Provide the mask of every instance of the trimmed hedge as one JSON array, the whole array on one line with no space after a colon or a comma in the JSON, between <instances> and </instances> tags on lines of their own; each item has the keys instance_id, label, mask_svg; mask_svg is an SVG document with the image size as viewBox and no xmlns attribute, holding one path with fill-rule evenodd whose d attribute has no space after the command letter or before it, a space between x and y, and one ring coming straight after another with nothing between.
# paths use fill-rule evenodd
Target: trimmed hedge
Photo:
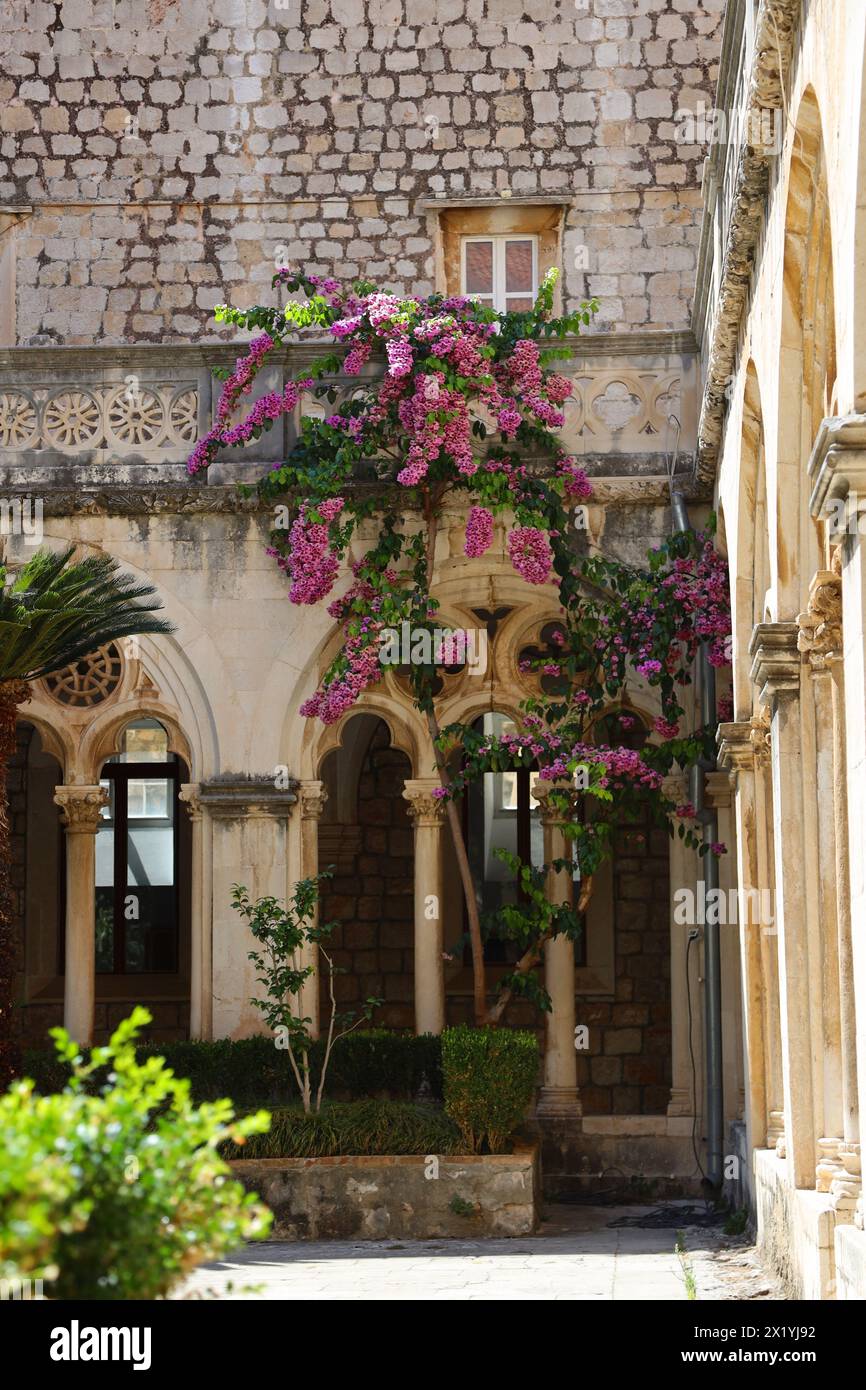
<instances>
[{"instance_id":1,"label":"trimmed hedge","mask_svg":"<svg viewBox=\"0 0 866 1390\"><path fill-rule=\"evenodd\" d=\"M536 1035L526 1031L459 1025L442 1033L442 1061L445 1110L457 1125L469 1152L478 1153L485 1145L491 1153L503 1152L511 1135L524 1116L534 1093L538 1070L539 1053Z\"/></svg>"},{"instance_id":2,"label":"trimmed hedge","mask_svg":"<svg viewBox=\"0 0 866 1390\"><path fill-rule=\"evenodd\" d=\"M462 1152L462 1139L457 1126L437 1107L403 1102L367 1100L355 1102L323 1104L321 1113L304 1114L300 1106L274 1110L269 1133L249 1136L243 1146L228 1143L221 1150L227 1159L306 1158L351 1155L356 1156L448 1154Z\"/></svg>"},{"instance_id":3,"label":"trimmed hedge","mask_svg":"<svg viewBox=\"0 0 866 1390\"><path fill-rule=\"evenodd\" d=\"M295 1097L296 1090L287 1053L276 1049L271 1037L260 1035L245 1040L193 1041L143 1044L136 1049L140 1063L150 1056L162 1056L176 1075L190 1079L192 1100L197 1103L229 1097L237 1109L251 1109L261 1106L284 1106ZM442 1099L441 1038L371 1029L349 1034L334 1045L326 1081L325 1098L362 1098L379 1095L408 1100L424 1093L434 1100ZM53 1051L29 1050L24 1055L24 1075L32 1078L41 1095L62 1090L70 1073ZM316 1086L325 1046L320 1039L311 1048L311 1065ZM99 1081L94 1079L93 1090L98 1089Z\"/></svg>"}]
</instances>

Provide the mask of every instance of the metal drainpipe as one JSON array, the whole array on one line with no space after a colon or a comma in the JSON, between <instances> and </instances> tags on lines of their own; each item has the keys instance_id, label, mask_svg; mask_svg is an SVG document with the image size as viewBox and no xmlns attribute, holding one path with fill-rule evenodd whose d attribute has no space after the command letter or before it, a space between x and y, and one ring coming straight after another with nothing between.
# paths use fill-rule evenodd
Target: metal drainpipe
<instances>
[{"instance_id":1,"label":"metal drainpipe","mask_svg":"<svg viewBox=\"0 0 866 1390\"><path fill-rule=\"evenodd\" d=\"M706 1118L708 1161L707 1179L711 1187L721 1189L723 1177L723 1133L724 1125L720 939L719 912L715 911L716 922L704 922L704 999L706 1078ZM702 837L705 845L710 846L718 840L718 824L716 810L707 806L704 793L706 773L716 769L716 759L703 759L690 770L690 797L703 828ZM703 642L700 654L701 689L701 715L703 725L716 726L715 670L709 661L709 646ZM670 492L672 513L676 531L683 532L692 530L684 498L674 485L672 468ZM703 857L705 887L708 901L718 903L717 894L711 900L708 895L719 887L718 859L709 849Z\"/></svg>"}]
</instances>

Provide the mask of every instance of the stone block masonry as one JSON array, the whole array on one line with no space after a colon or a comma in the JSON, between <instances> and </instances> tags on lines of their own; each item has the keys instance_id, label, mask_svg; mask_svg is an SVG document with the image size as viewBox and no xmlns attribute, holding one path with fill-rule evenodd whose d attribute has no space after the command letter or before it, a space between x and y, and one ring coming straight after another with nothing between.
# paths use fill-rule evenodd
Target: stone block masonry
<instances>
[{"instance_id":1,"label":"stone block masonry","mask_svg":"<svg viewBox=\"0 0 866 1390\"><path fill-rule=\"evenodd\" d=\"M275 261L346 277L368 276L399 291L427 293L436 285L437 214L428 201L488 198L566 201L561 253L566 306L594 292L603 299L600 328L685 328L688 322L698 238L700 170L707 149L675 142L675 111L712 101L723 0L670 5L667 0L591 0L586 7L546 0L527 8L515 0L442 0L422 8L392 0L291 0L283 9L272 0L115 0L8 0L0 17L0 204L22 208L15 236L17 339L21 344L146 341L221 336L211 317L215 303L267 301Z\"/></svg>"},{"instance_id":2,"label":"stone block masonry","mask_svg":"<svg viewBox=\"0 0 866 1390\"><path fill-rule=\"evenodd\" d=\"M462 1237L530 1235L537 1226L540 1189L537 1150L525 1145L503 1155L440 1157L435 1168L425 1156L344 1157L242 1160L231 1163L234 1175L251 1191L258 1193L275 1215L272 1237L292 1240Z\"/></svg>"}]
</instances>

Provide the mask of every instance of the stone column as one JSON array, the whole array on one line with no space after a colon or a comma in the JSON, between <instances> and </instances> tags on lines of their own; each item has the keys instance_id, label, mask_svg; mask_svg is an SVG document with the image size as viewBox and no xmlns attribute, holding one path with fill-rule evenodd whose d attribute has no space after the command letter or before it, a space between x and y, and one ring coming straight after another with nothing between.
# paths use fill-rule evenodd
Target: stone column
<instances>
[{"instance_id":1,"label":"stone column","mask_svg":"<svg viewBox=\"0 0 866 1390\"><path fill-rule=\"evenodd\" d=\"M253 899L266 895L285 900L289 875L288 822L297 797L294 782L289 788L276 787L271 778L228 778L199 783L198 797L211 829L213 925L212 942L213 1036L239 1038L263 1031L262 1016L249 1001L263 990L255 981L255 970L247 955L256 944L230 902L233 883L244 884Z\"/></svg>"},{"instance_id":2,"label":"stone column","mask_svg":"<svg viewBox=\"0 0 866 1390\"><path fill-rule=\"evenodd\" d=\"M95 836L99 828L101 808L108 802L108 791L100 785L64 785L55 788L55 802L61 809L66 835L66 889L64 1025L74 1040L82 1046L90 1045L93 1038L95 998Z\"/></svg>"},{"instance_id":3,"label":"stone column","mask_svg":"<svg viewBox=\"0 0 866 1390\"><path fill-rule=\"evenodd\" d=\"M720 724L718 733L720 766L728 770L733 780L738 892L738 925L746 1086L745 1116L748 1153L767 1144L771 1085L769 1077L770 1052L765 1011L766 992L772 983L764 978L761 944L764 928L761 906L769 892L769 885L761 881L757 838L755 750L752 739L753 729L751 722Z\"/></svg>"},{"instance_id":4,"label":"stone column","mask_svg":"<svg viewBox=\"0 0 866 1390\"><path fill-rule=\"evenodd\" d=\"M210 823L206 821L199 794L198 784L182 784L179 791L179 800L185 804L191 823L191 861L190 865L191 895L190 927L191 931L190 976L190 1038L196 1040L212 1039L213 996L212 977L212 895L210 841Z\"/></svg>"},{"instance_id":5,"label":"stone column","mask_svg":"<svg viewBox=\"0 0 866 1390\"><path fill-rule=\"evenodd\" d=\"M301 818L301 878L315 878L319 871L319 825L327 799L327 789L321 780L305 780L298 783ZM317 951L308 944L303 951L302 968L311 965L314 970L302 987L299 998L300 1016L310 1019L310 1028L312 1037L318 1037L320 1029L320 985L318 969Z\"/></svg>"},{"instance_id":6,"label":"stone column","mask_svg":"<svg viewBox=\"0 0 866 1390\"><path fill-rule=\"evenodd\" d=\"M547 1016L543 1084L537 1107L539 1115L578 1118L582 1112L577 1083L577 1063L575 1047L575 971L573 942L561 935L546 943L544 952L545 986L553 1007ZM548 801L551 790L574 792L569 784L537 783L534 794L539 802L544 838L544 859L547 866L546 897L551 903L571 903L573 898L573 875L567 870L558 870L552 866L556 859L572 859L572 842L566 838L562 828L563 812Z\"/></svg>"},{"instance_id":7,"label":"stone column","mask_svg":"<svg viewBox=\"0 0 866 1390\"><path fill-rule=\"evenodd\" d=\"M704 1084L699 1080L696 1087L691 1061L691 1043L700 1049L700 1038L689 1039L689 969L691 969L692 1013L693 1030L700 1016L700 1009L696 943L689 950L688 937L690 926L676 921L677 893L685 889L695 891L697 879L697 858L694 850L690 848L675 834L669 846L670 926L671 1091L667 1112L669 1117L693 1117L695 1110L695 1095L697 1091L699 1109ZM686 778L684 774L672 774L664 780L662 791L665 797L680 807L688 801Z\"/></svg>"},{"instance_id":8,"label":"stone column","mask_svg":"<svg viewBox=\"0 0 866 1390\"><path fill-rule=\"evenodd\" d=\"M836 717L835 754L838 763L835 825L840 862L837 889L839 908L840 1024L842 1034L843 1142L838 1155L845 1173L831 1180L831 1192L840 1199L842 1213L856 1200L853 1218L858 1227L864 1227L864 1200L862 1191L859 1116L866 1113L866 935L861 927L866 920L866 555L863 512L866 495L866 414L824 419L819 429L809 464L811 514L828 522L830 544L839 545L838 564L841 574L843 679L840 663L832 663Z\"/></svg>"},{"instance_id":9,"label":"stone column","mask_svg":"<svg viewBox=\"0 0 866 1390\"><path fill-rule=\"evenodd\" d=\"M432 794L440 784L436 777L406 780L403 793L414 828L414 968L416 1033L441 1033L445 1025L445 1007L442 904L443 900L442 831L445 817L442 801Z\"/></svg>"},{"instance_id":10,"label":"stone column","mask_svg":"<svg viewBox=\"0 0 866 1390\"><path fill-rule=\"evenodd\" d=\"M741 986L741 967L739 943L738 880L732 816L730 775L722 769L707 772L705 783L705 802L717 812L718 840L726 846L727 851L718 861L719 888L722 895L720 906L720 955L722 1012L724 1117L726 1129L734 1121L744 1117L745 1099Z\"/></svg>"},{"instance_id":11,"label":"stone column","mask_svg":"<svg viewBox=\"0 0 866 1390\"><path fill-rule=\"evenodd\" d=\"M810 890L805 867L806 810L804 800L802 735L799 704L801 658L797 648L798 628L795 622L757 624L749 648L753 661L751 674L759 689L759 703L768 705L771 712L771 750L775 831L775 879L784 1103L786 1123L786 1157L792 1186L814 1188L817 1147L811 1020L814 959L810 961L807 898Z\"/></svg>"},{"instance_id":12,"label":"stone column","mask_svg":"<svg viewBox=\"0 0 866 1390\"><path fill-rule=\"evenodd\" d=\"M840 918L838 894L838 856L836 842L836 818L825 811L835 804L840 755L834 730L834 684L831 673L833 665L841 662L841 579L830 571L818 571L811 581L807 611L798 616L799 634L798 645L805 658L804 670L809 672L812 698L810 711L814 725L816 788L816 802L825 812L817 817L818 861L818 881L820 896L820 995L822 1003L822 1125L818 1140L819 1158L816 1170L816 1186L819 1191L829 1191L835 1178L845 1179L840 1153L843 1143L843 1085L840 953Z\"/></svg>"}]
</instances>

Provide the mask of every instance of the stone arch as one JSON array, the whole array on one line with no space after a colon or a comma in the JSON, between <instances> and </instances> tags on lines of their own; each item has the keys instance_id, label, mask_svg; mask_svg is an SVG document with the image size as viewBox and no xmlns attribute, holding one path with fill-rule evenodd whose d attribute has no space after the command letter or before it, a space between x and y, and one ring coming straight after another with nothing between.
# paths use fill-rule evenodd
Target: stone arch
<instances>
[{"instance_id":1,"label":"stone arch","mask_svg":"<svg viewBox=\"0 0 866 1390\"><path fill-rule=\"evenodd\" d=\"M805 607L809 581L822 556L818 525L809 514L806 465L819 422L829 410L835 392L836 344L832 241L825 148L820 110L813 87L807 87L800 101L791 158L785 220L781 327L780 332L778 432L775 485L775 578L779 619L792 619Z\"/></svg>"},{"instance_id":2,"label":"stone arch","mask_svg":"<svg viewBox=\"0 0 866 1390\"><path fill-rule=\"evenodd\" d=\"M755 690L750 674L749 644L755 624L765 621L766 598L770 585L766 463L763 414L760 385L754 361L750 360L746 368L741 425L740 464L738 475L739 492L736 504L736 537L730 557L733 581L731 587L732 613L734 703L735 719L748 719L752 712Z\"/></svg>"}]
</instances>

